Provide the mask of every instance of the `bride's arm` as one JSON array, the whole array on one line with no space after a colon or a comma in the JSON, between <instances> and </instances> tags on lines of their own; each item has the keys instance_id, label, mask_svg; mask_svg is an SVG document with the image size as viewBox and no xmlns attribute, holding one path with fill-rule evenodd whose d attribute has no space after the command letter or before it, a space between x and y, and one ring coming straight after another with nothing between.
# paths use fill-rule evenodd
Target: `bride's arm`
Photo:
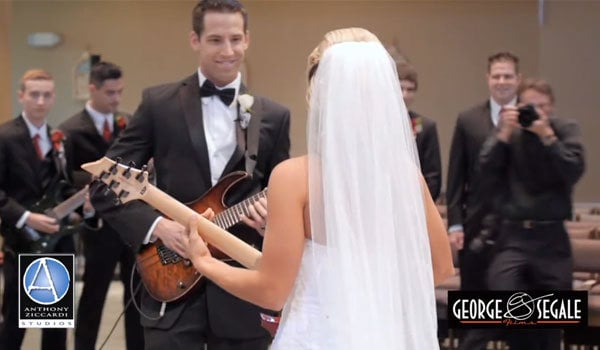
<instances>
[{"instance_id":1,"label":"bride's arm","mask_svg":"<svg viewBox=\"0 0 600 350\"><path fill-rule=\"evenodd\" d=\"M423 190L423 195L426 217L433 269L434 283L437 286L455 273L452 259L452 255L445 226L437 208L430 194L424 178L421 175L421 182Z\"/></svg>"},{"instance_id":2,"label":"bride's arm","mask_svg":"<svg viewBox=\"0 0 600 350\"><path fill-rule=\"evenodd\" d=\"M304 247L305 234L303 213L307 200L307 177L306 162L301 158L295 158L281 163L272 172L268 188L268 207L267 226L263 246L262 258L258 270L252 270L233 267L211 257L197 235L190 235L190 246L187 252L196 268L201 273L225 290L240 298L265 308L275 310L281 309L291 291L299 269ZM194 226L189 230L194 233Z\"/></svg>"}]
</instances>

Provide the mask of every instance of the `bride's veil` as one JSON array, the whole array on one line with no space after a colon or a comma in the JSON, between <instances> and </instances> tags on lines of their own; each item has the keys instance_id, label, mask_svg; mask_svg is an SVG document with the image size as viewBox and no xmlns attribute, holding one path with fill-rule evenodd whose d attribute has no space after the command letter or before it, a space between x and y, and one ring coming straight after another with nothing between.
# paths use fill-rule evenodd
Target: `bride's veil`
<instances>
[{"instance_id":1,"label":"bride's veil","mask_svg":"<svg viewBox=\"0 0 600 350\"><path fill-rule=\"evenodd\" d=\"M330 337L337 345L335 349L375 349L379 350L412 349L437 349L435 301L431 260L425 216L418 158L413 134L393 61L380 42L371 41L333 43L317 60L318 64L311 81L308 128L309 184L311 231L315 247L314 254L315 271L319 271L318 290L325 321L324 327L330 331Z\"/></svg>"}]
</instances>

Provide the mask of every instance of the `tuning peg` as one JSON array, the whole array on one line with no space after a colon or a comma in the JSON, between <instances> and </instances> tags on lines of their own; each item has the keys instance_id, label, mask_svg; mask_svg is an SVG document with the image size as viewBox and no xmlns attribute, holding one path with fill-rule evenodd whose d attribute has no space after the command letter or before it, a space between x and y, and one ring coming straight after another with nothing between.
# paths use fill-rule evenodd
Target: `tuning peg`
<instances>
[{"instance_id":1,"label":"tuning peg","mask_svg":"<svg viewBox=\"0 0 600 350\"><path fill-rule=\"evenodd\" d=\"M148 167L147 165L143 165L141 171L135 178L137 181L142 182L144 181L144 175L147 171Z\"/></svg>"},{"instance_id":2,"label":"tuning peg","mask_svg":"<svg viewBox=\"0 0 600 350\"><path fill-rule=\"evenodd\" d=\"M110 180L112 181L109 183L107 188L104 193L105 196L108 196L112 190L119 186L119 182L114 180Z\"/></svg>"},{"instance_id":3,"label":"tuning peg","mask_svg":"<svg viewBox=\"0 0 600 350\"><path fill-rule=\"evenodd\" d=\"M113 175L117 173L117 171L118 163L113 164L110 168L108 169L109 173L113 174Z\"/></svg>"},{"instance_id":4,"label":"tuning peg","mask_svg":"<svg viewBox=\"0 0 600 350\"><path fill-rule=\"evenodd\" d=\"M129 179L131 175L131 171L132 167L136 167L134 166L136 165L134 161L130 161L128 164L128 168L124 171L122 175L127 179Z\"/></svg>"},{"instance_id":5,"label":"tuning peg","mask_svg":"<svg viewBox=\"0 0 600 350\"><path fill-rule=\"evenodd\" d=\"M125 190L121 190L118 195L118 199L125 198L129 195L129 192Z\"/></svg>"},{"instance_id":6,"label":"tuning peg","mask_svg":"<svg viewBox=\"0 0 600 350\"><path fill-rule=\"evenodd\" d=\"M105 180L106 179L110 176L110 172L104 171L102 171L99 177L101 180Z\"/></svg>"}]
</instances>

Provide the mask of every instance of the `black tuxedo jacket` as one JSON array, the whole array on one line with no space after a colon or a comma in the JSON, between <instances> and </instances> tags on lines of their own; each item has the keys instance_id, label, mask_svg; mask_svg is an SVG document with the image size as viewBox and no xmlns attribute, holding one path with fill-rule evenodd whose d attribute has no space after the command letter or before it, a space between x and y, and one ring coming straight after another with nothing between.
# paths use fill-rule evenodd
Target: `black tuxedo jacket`
<instances>
[{"instance_id":1,"label":"black tuxedo jacket","mask_svg":"<svg viewBox=\"0 0 600 350\"><path fill-rule=\"evenodd\" d=\"M421 115L413 111L409 111L410 118L419 120L421 126L420 130L417 130L416 139L417 148L420 161L421 170L433 199L436 200L440 194L442 177L440 150L438 135L435 121L427 117Z\"/></svg>"},{"instance_id":2,"label":"black tuxedo jacket","mask_svg":"<svg viewBox=\"0 0 600 350\"><path fill-rule=\"evenodd\" d=\"M478 231L478 224L489 209L486 203L486 196L481 190L481 180L479 165L479 154L483 144L494 128L491 118L490 100L487 101L459 114L454 131L450 152L446 194L448 210L448 227L458 224L463 224L466 242Z\"/></svg>"},{"instance_id":3,"label":"black tuxedo jacket","mask_svg":"<svg viewBox=\"0 0 600 350\"><path fill-rule=\"evenodd\" d=\"M147 163L151 157L154 161L157 187L183 203L194 201L212 187L204 128L198 75L194 74L179 82L150 88L143 91L142 101L127 127L106 154L111 158L121 157L124 162L134 161L137 165ZM275 165L289 157L289 110L271 100L261 97L255 97L251 110L251 119L247 131L247 140L256 137L259 141L257 155L251 155L257 162L251 179L232 191L228 204L232 204L253 194L264 188ZM207 282L206 293L210 326L217 336L229 338L246 338L264 336L264 330L260 328L259 309L230 295L212 283ZM159 214L154 209L139 201L130 202L120 207L115 207L110 197L101 195L105 186L95 182L92 186L92 200L96 209L107 222L116 229L125 241L138 251L149 229ZM156 322L142 317L142 325L167 329L172 326L189 299L168 304L164 317ZM233 227L230 231L245 241L258 247L262 246L262 239L254 229L241 224ZM223 174L236 170L244 170L245 159L243 150L238 146L225 168ZM146 294L142 296L142 309L153 315L157 315L161 305Z\"/></svg>"},{"instance_id":4,"label":"black tuxedo jacket","mask_svg":"<svg viewBox=\"0 0 600 350\"><path fill-rule=\"evenodd\" d=\"M0 126L0 218L2 218L2 227L1 231L5 238L5 243L15 251L19 251L26 243L26 239L14 231L15 226L24 213L44 196L45 190L42 186L41 170L42 164L36 153L28 128L23 117L19 116ZM54 175L67 180L68 171L63 162L58 159L58 154L52 147L50 154L54 168ZM65 159L69 158L70 148L67 138L63 142L65 150ZM48 125L49 140L51 130Z\"/></svg>"},{"instance_id":5,"label":"black tuxedo jacket","mask_svg":"<svg viewBox=\"0 0 600 350\"><path fill-rule=\"evenodd\" d=\"M120 112L115 113L113 129L112 140L108 142L99 134L89 113L85 109L80 112L72 116L62 123L58 128L66 134L73 149L70 155L71 157L68 163L72 169L73 183L78 188L82 188L91 182L91 175L80 168L82 164L95 161L104 156L109 147L120 134L121 129L117 122L117 116L121 116L127 120L131 117L127 114Z\"/></svg>"}]
</instances>

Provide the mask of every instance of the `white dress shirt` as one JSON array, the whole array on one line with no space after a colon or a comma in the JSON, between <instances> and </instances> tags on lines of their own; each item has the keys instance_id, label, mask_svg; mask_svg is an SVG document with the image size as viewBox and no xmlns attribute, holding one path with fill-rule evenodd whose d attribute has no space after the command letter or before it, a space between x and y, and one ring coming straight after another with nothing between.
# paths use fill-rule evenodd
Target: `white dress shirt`
<instances>
[{"instance_id":1,"label":"white dress shirt","mask_svg":"<svg viewBox=\"0 0 600 350\"><path fill-rule=\"evenodd\" d=\"M499 104L492 98L490 98L491 114L491 118L493 125L497 127L499 123L500 116L499 115L502 107L503 106ZM516 105L516 97L515 97L507 104L506 105L512 106Z\"/></svg>"},{"instance_id":2,"label":"white dress shirt","mask_svg":"<svg viewBox=\"0 0 600 350\"><path fill-rule=\"evenodd\" d=\"M52 145L48 135L48 127L46 122L39 128L34 125L29 121L27 116L26 116L25 112L21 112L23 116L29 132L31 138L33 143L33 137L37 134L40 136L39 141L39 145L43 156L45 157L50 150Z\"/></svg>"},{"instance_id":3,"label":"white dress shirt","mask_svg":"<svg viewBox=\"0 0 600 350\"><path fill-rule=\"evenodd\" d=\"M108 121L108 123L111 133L115 132L114 131L114 114L112 113L105 114L98 111L93 108L89 100L86 104L85 108L89 115L90 115L97 130L100 135L103 136L104 126L105 121Z\"/></svg>"},{"instance_id":4,"label":"white dress shirt","mask_svg":"<svg viewBox=\"0 0 600 350\"><path fill-rule=\"evenodd\" d=\"M212 185L215 185L220 178L226 165L233 154L237 145L235 120L237 119L237 97L241 80L241 75L239 72L236 79L226 86L216 86L217 89L232 88L236 90L234 101L227 107L218 96L202 97L202 107L203 123L210 166L211 179ZM206 79L198 68L199 83L201 87Z\"/></svg>"}]
</instances>

